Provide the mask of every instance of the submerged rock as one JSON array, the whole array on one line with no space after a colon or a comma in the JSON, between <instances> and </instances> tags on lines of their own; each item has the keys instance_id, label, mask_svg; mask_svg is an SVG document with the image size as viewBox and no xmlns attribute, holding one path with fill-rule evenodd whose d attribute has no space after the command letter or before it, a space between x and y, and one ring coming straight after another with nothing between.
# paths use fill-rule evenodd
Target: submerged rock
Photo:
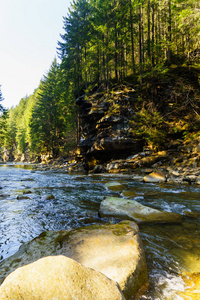
<instances>
[{"instance_id":1,"label":"submerged rock","mask_svg":"<svg viewBox=\"0 0 200 300\"><path fill-rule=\"evenodd\" d=\"M120 182L114 181L113 182L109 182L104 185L109 189L113 191L121 191L125 188L124 187Z\"/></svg>"},{"instance_id":2,"label":"submerged rock","mask_svg":"<svg viewBox=\"0 0 200 300\"><path fill-rule=\"evenodd\" d=\"M138 227L134 222L126 221L117 224L107 225L94 225L70 231L48 232L42 234L30 242L22 245L17 253L0 263L1 274L0 275L0 282L11 272L17 268L49 255L64 255L73 259L85 266L92 268L102 273L111 279L118 282L126 298L129 299L136 294L138 290L146 284L148 280L145 256L139 233Z\"/></svg>"},{"instance_id":3,"label":"submerged rock","mask_svg":"<svg viewBox=\"0 0 200 300\"><path fill-rule=\"evenodd\" d=\"M99 300L107 299L116 300L125 300L118 284L101 273L89 268L87 268L73 260L64 256L49 256L17 269L6 278L0 289L0 299L16 299L14 300L27 299L31 300L40 299L47 300L51 299L64 300L76 299Z\"/></svg>"},{"instance_id":4,"label":"submerged rock","mask_svg":"<svg viewBox=\"0 0 200 300\"><path fill-rule=\"evenodd\" d=\"M17 200L23 200L30 199L30 197L23 195L18 195L17 198Z\"/></svg>"},{"instance_id":5,"label":"submerged rock","mask_svg":"<svg viewBox=\"0 0 200 300\"><path fill-rule=\"evenodd\" d=\"M138 194L133 191L128 190L124 190L123 192L123 196L129 198L133 198L138 196Z\"/></svg>"},{"instance_id":6,"label":"submerged rock","mask_svg":"<svg viewBox=\"0 0 200 300\"><path fill-rule=\"evenodd\" d=\"M47 200L51 200L56 198L51 194L49 194L44 197L46 201Z\"/></svg>"},{"instance_id":7,"label":"submerged rock","mask_svg":"<svg viewBox=\"0 0 200 300\"><path fill-rule=\"evenodd\" d=\"M101 203L99 213L101 217L113 217L128 220L132 220L138 223L152 223L156 222L171 223L181 222L182 216L176 213L163 211L158 210L141 204L136 201L132 200L114 197L106 197Z\"/></svg>"}]
</instances>

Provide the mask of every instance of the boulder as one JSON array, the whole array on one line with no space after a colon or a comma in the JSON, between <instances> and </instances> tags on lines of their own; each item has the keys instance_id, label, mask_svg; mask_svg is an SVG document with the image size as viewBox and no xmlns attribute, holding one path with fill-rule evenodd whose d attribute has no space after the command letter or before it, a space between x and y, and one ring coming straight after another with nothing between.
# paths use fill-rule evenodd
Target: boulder
<instances>
[{"instance_id":1,"label":"boulder","mask_svg":"<svg viewBox=\"0 0 200 300\"><path fill-rule=\"evenodd\" d=\"M138 290L147 284L148 279L145 255L139 234L139 230L136 223L128 221L124 221L117 224L99 225L89 226L75 230L54 232L45 232L33 240L21 246L17 253L0 263L0 282L11 272L17 268L49 255L63 255L72 258L86 267L89 267L102 273L119 284L125 297L129 299L136 294Z\"/></svg>"},{"instance_id":2,"label":"boulder","mask_svg":"<svg viewBox=\"0 0 200 300\"><path fill-rule=\"evenodd\" d=\"M153 172L148 175L144 176L143 179L144 182L153 183L165 182L166 180L166 176L164 175L165 174L159 171L155 171L157 172Z\"/></svg>"},{"instance_id":3,"label":"boulder","mask_svg":"<svg viewBox=\"0 0 200 300\"><path fill-rule=\"evenodd\" d=\"M113 161L107 164L107 169L109 173L116 173L129 172L135 170L137 166L138 165L131 161L130 161L127 159L121 159L119 160Z\"/></svg>"},{"instance_id":4,"label":"boulder","mask_svg":"<svg viewBox=\"0 0 200 300\"><path fill-rule=\"evenodd\" d=\"M183 180L184 181L189 183L189 184L197 182L197 180L196 182L197 176L193 175L188 175L184 177Z\"/></svg>"},{"instance_id":5,"label":"boulder","mask_svg":"<svg viewBox=\"0 0 200 300\"><path fill-rule=\"evenodd\" d=\"M166 152L164 151L160 152L156 153L158 154L143 157L143 158L138 159L138 163L137 161L139 167L143 168L144 167L150 167L159 162L165 161L168 157ZM141 158L142 157L142 153L140 153ZM146 155L145 152L144 155Z\"/></svg>"},{"instance_id":6,"label":"boulder","mask_svg":"<svg viewBox=\"0 0 200 300\"><path fill-rule=\"evenodd\" d=\"M98 300L109 299L116 300L125 299L117 283L111 280L101 273L89 268L87 268L73 260L64 256L50 256L38 260L35 262L17 269L6 278L0 288L0 299L13 299L18 300L22 299L35 300L39 299L48 300L52 299L63 300L77 299Z\"/></svg>"},{"instance_id":7,"label":"boulder","mask_svg":"<svg viewBox=\"0 0 200 300\"><path fill-rule=\"evenodd\" d=\"M182 216L176 213L163 211L158 210L141 204L134 200L120 198L114 197L106 197L101 203L99 213L101 217L113 217L122 219L127 220L132 220L138 223L153 223L155 222L170 223L182 222Z\"/></svg>"},{"instance_id":8,"label":"boulder","mask_svg":"<svg viewBox=\"0 0 200 300\"><path fill-rule=\"evenodd\" d=\"M196 179L196 184L200 185L200 177L199 175Z\"/></svg>"},{"instance_id":9,"label":"boulder","mask_svg":"<svg viewBox=\"0 0 200 300\"><path fill-rule=\"evenodd\" d=\"M93 170L92 172L95 174L104 173L107 171L105 167L102 165L96 165Z\"/></svg>"},{"instance_id":10,"label":"boulder","mask_svg":"<svg viewBox=\"0 0 200 300\"><path fill-rule=\"evenodd\" d=\"M109 189L113 191L121 191L125 188L124 187L120 182L114 181L113 182L109 182L104 185Z\"/></svg>"}]
</instances>

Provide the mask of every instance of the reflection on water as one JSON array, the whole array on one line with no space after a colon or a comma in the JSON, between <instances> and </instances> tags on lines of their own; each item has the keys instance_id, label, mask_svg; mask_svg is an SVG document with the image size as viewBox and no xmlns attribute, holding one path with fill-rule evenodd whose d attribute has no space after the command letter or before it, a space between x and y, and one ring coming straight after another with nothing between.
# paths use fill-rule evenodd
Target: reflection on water
<instances>
[{"instance_id":1,"label":"reflection on water","mask_svg":"<svg viewBox=\"0 0 200 300\"><path fill-rule=\"evenodd\" d=\"M0 167L7 168L19 168L31 170L35 168L34 164L29 164L19 163L15 164L17 163L12 163L8 164L10 163L4 164L5 163L0 163Z\"/></svg>"},{"instance_id":2,"label":"reflection on water","mask_svg":"<svg viewBox=\"0 0 200 300\"><path fill-rule=\"evenodd\" d=\"M0 258L4 259L16 252L21 244L37 236L43 231L69 229L96 223L107 222L98 217L99 206L104 196L112 194L116 196L128 197L146 205L163 210L176 212L186 216L182 224L162 224L140 225L141 235L145 249L149 273L150 282L149 293L139 299L183 299L181 294L186 288L185 282L180 274L190 272L190 273L199 272L200 268L200 230L199 226L200 216L200 187L160 184L162 185L149 184L133 181L131 176L108 175L100 176L71 175L59 173L34 171L33 165L16 165L0 165ZM105 183L112 180L121 181L125 187L125 192L111 192L105 188Z\"/></svg>"}]
</instances>

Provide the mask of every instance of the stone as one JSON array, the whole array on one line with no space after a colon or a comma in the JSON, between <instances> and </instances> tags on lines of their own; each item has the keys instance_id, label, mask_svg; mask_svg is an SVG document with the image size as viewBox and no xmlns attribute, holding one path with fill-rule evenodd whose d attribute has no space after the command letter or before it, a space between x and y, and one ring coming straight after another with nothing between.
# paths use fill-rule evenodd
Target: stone
<instances>
[{"instance_id":1,"label":"stone","mask_svg":"<svg viewBox=\"0 0 200 300\"><path fill-rule=\"evenodd\" d=\"M156 163L161 161L161 162L167 159L167 154L163 152L162 154L162 152L156 155L152 155L145 157L141 158L138 162L139 167L150 167L154 165ZM140 156L142 156L142 153L140 153Z\"/></svg>"},{"instance_id":2,"label":"stone","mask_svg":"<svg viewBox=\"0 0 200 300\"><path fill-rule=\"evenodd\" d=\"M139 224L144 223L153 223L157 222L168 223L178 223L182 221L182 216L176 213L163 211L158 210L141 204L134 200L120 198L114 197L106 197L101 203L99 213L101 217L113 217L122 219L127 220L133 220Z\"/></svg>"},{"instance_id":3,"label":"stone","mask_svg":"<svg viewBox=\"0 0 200 300\"><path fill-rule=\"evenodd\" d=\"M93 170L92 172L95 174L101 173L105 173L106 172L106 168L102 165L96 165Z\"/></svg>"},{"instance_id":4,"label":"stone","mask_svg":"<svg viewBox=\"0 0 200 300\"><path fill-rule=\"evenodd\" d=\"M48 300L52 299L63 300L79 299L96 300L110 299L115 300L125 300L125 299L117 283L111 280L101 273L89 268L85 267L74 260L61 255L59 256L51 256L40 259L35 262L17 269L6 278L0 288L0 299L13 299L18 300L22 299L35 300L39 299Z\"/></svg>"},{"instance_id":5,"label":"stone","mask_svg":"<svg viewBox=\"0 0 200 300\"><path fill-rule=\"evenodd\" d=\"M180 174L177 170L173 170L173 169L169 171L170 174L176 177L180 176Z\"/></svg>"},{"instance_id":6,"label":"stone","mask_svg":"<svg viewBox=\"0 0 200 300\"><path fill-rule=\"evenodd\" d=\"M107 164L107 167L106 167L109 173L120 173L124 172L129 173L131 171L135 170L137 166L134 161L122 159L114 161L113 161Z\"/></svg>"},{"instance_id":7,"label":"stone","mask_svg":"<svg viewBox=\"0 0 200 300\"><path fill-rule=\"evenodd\" d=\"M17 198L17 200L23 200L30 199L28 196L22 195L18 195Z\"/></svg>"},{"instance_id":8,"label":"stone","mask_svg":"<svg viewBox=\"0 0 200 300\"><path fill-rule=\"evenodd\" d=\"M0 282L11 272L17 268L37 260L42 257L53 255L63 255L72 258L86 267L89 267L104 274L109 278L119 283L121 289L125 297L129 299L135 295L137 291L146 285L148 281L147 268L143 246L140 238L138 226L135 222L124 221L117 224L97 225L89 226L69 231L61 231L57 232L53 231L45 232L38 237L20 247L19 251L12 256L0 262Z\"/></svg>"},{"instance_id":9,"label":"stone","mask_svg":"<svg viewBox=\"0 0 200 300\"><path fill-rule=\"evenodd\" d=\"M196 179L196 184L200 185L200 177L199 175Z\"/></svg>"},{"instance_id":10,"label":"stone","mask_svg":"<svg viewBox=\"0 0 200 300\"><path fill-rule=\"evenodd\" d=\"M183 180L184 181L190 183L190 184L195 182L197 178L197 176L195 175L188 175L184 177Z\"/></svg>"},{"instance_id":11,"label":"stone","mask_svg":"<svg viewBox=\"0 0 200 300\"><path fill-rule=\"evenodd\" d=\"M45 200L51 200L56 198L51 194L49 194L45 196Z\"/></svg>"},{"instance_id":12,"label":"stone","mask_svg":"<svg viewBox=\"0 0 200 300\"><path fill-rule=\"evenodd\" d=\"M147 175L143 177L143 181L149 183L155 183L164 182L166 181L166 177L164 173L159 171L155 171L157 172L153 172L148 175Z\"/></svg>"},{"instance_id":13,"label":"stone","mask_svg":"<svg viewBox=\"0 0 200 300\"><path fill-rule=\"evenodd\" d=\"M126 191L123 191L123 196L127 198L133 198L138 196L138 194L133 191L128 190L124 190Z\"/></svg>"},{"instance_id":14,"label":"stone","mask_svg":"<svg viewBox=\"0 0 200 300\"><path fill-rule=\"evenodd\" d=\"M124 187L120 182L114 181L113 182L109 182L104 185L109 189L113 191L121 191L125 188Z\"/></svg>"}]
</instances>

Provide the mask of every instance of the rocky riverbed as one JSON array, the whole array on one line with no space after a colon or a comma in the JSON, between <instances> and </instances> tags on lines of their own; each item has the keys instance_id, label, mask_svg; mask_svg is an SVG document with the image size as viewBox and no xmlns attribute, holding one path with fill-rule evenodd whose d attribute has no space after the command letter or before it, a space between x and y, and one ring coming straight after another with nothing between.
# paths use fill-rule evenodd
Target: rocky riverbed
<instances>
[{"instance_id":1,"label":"rocky riverbed","mask_svg":"<svg viewBox=\"0 0 200 300\"><path fill-rule=\"evenodd\" d=\"M78 173L91 174L109 173L114 174L132 174L135 180L147 182L165 182L179 184L200 184L200 154L195 146L194 148L185 149L180 152L165 151L153 152L149 150L137 153L124 159L112 160L107 163L101 164L96 164L91 170L87 171L85 161L80 161L75 158L68 160L61 160L45 162L36 166L36 169L41 170L50 170L56 172ZM152 173L154 173L154 177L152 177Z\"/></svg>"},{"instance_id":2,"label":"rocky riverbed","mask_svg":"<svg viewBox=\"0 0 200 300\"><path fill-rule=\"evenodd\" d=\"M3 166L0 168L2 181L1 202L2 219L0 224L4 234L1 245L2 249L6 249L8 243L12 248L12 241L19 237L22 247L12 256L5 258L0 264L2 280L11 272L24 265L29 264L43 257L52 256L52 266L55 262L54 256L63 255L78 262L86 268L93 268L111 278L111 273L116 275L111 280L118 281L120 288L111 284L115 290L117 287L120 298L121 289L127 299L131 299L135 292L129 287L128 283L131 277L137 282L142 282L141 289L137 287L138 299L176 299L172 297L197 296L199 287L199 251L200 247L199 236L199 187L196 181L176 181L172 183L169 179L179 177L169 172L169 166L174 172L178 170L167 165L154 165L138 168L130 172L115 173L107 171L99 174L92 172L88 174L79 171L82 163L68 162L63 162L59 164L41 164L36 166L26 165ZM139 153L134 159L139 157L151 159L155 156L163 157L163 152L152 155ZM8 292L10 282L19 275L12 277L2 285L2 293ZM46 265L46 260L30 266L30 270L38 270L38 266ZM148 268L149 286L147 293L143 296L144 292L147 288L146 268ZM132 269L125 272L126 260ZM177 166L183 168L187 168L187 177L192 169L186 166ZM119 223L121 219L129 219L128 223ZM120 280L117 274L124 275L126 279ZM129 263L133 260L132 254L134 258L137 266ZM84 269L83 274L88 274L89 270ZM22 269L22 274L27 274L27 270ZM138 223L140 231L138 236L138 227L134 222ZM146 259L141 260L136 257L144 258L144 250ZM66 169L75 165L74 170ZM82 278L77 278L77 282L82 282ZM72 263L75 271L78 267ZM135 279L142 274L142 279ZM45 278L46 274L38 274ZM108 236L108 243L104 240ZM128 251L134 247L134 251Z\"/></svg>"}]
</instances>

